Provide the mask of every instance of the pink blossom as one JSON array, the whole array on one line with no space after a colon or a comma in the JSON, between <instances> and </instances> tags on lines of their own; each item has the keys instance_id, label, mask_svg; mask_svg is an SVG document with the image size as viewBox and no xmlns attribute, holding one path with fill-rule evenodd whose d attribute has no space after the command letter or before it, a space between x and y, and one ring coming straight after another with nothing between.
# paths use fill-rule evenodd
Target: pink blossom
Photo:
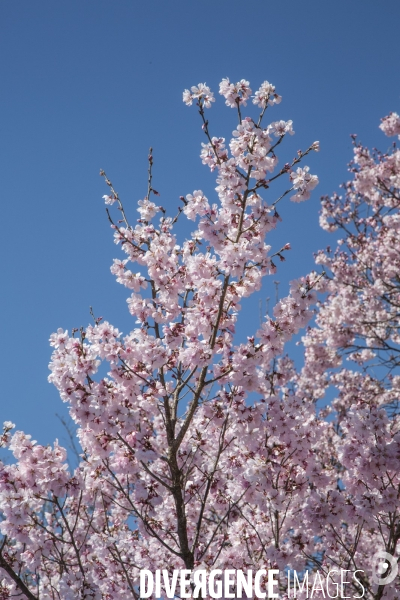
<instances>
[{"instance_id":1,"label":"pink blossom","mask_svg":"<svg viewBox=\"0 0 400 600\"><path fill-rule=\"evenodd\" d=\"M261 108L265 109L267 105L278 104L280 103L282 98L275 91L275 87L267 81L264 81L258 90L257 90L253 99L253 103Z\"/></svg>"},{"instance_id":2,"label":"pink blossom","mask_svg":"<svg viewBox=\"0 0 400 600\"><path fill-rule=\"evenodd\" d=\"M378 127L389 137L397 135L400 137L400 119L399 115L395 112L391 112L389 115L382 119L382 124Z\"/></svg>"},{"instance_id":3,"label":"pink blossom","mask_svg":"<svg viewBox=\"0 0 400 600\"><path fill-rule=\"evenodd\" d=\"M249 86L249 82L243 79L236 83L237 84L230 83L229 78L224 78L221 82L219 88L219 93L225 97L227 106L234 108L240 105L246 106L248 98L250 97L252 89Z\"/></svg>"},{"instance_id":4,"label":"pink blossom","mask_svg":"<svg viewBox=\"0 0 400 600\"><path fill-rule=\"evenodd\" d=\"M211 103L215 101L213 94L208 86L204 83L200 83L196 86L192 86L190 91L186 89L183 93L183 102L187 105L192 105L193 100L198 100L207 108L211 108Z\"/></svg>"},{"instance_id":5,"label":"pink blossom","mask_svg":"<svg viewBox=\"0 0 400 600\"><path fill-rule=\"evenodd\" d=\"M298 167L296 171L291 173L290 178L293 184L293 188L298 191L295 195L291 196L291 200L295 202L299 202L310 199L310 191L314 189L318 185L319 181L317 176L309 174L309 167L305 166L307 167L302 168Z\"/></svg>"}]
</instances>

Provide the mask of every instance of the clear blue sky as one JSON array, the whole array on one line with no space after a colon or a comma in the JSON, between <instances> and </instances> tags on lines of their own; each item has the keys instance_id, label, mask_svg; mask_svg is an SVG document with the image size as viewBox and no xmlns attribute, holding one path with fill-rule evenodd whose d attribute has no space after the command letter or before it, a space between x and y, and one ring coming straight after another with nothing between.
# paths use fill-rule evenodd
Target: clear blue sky
<instances>
[{"instance_id":1,"label":"clear blue sky","mask_svg":"<svg viewBox=\"0 0 400 600\"><path fill-rule=\"evenodd\" d=\"M182 89L205 81L216 91L221 77L249 79L254 90L265 78L274 83L284 102L271 113L272 119L293 119L296 135L281 156L286 162L296 149L320 139L321 152L310 160L312 171L320 176L320 184L309 203L282 205L283 223L273 239L275 246L291 241L293 249L279 275L282 294L286 294L288 279L307 273L313 266L312 252L332 241L318 227L319 195L333 192L346 177L346 165L351 156L350 133L357 132L364 143L385 148L389 141L378 131L379 119L391 110L400 110L400 46L398 42L399 0L284 0L204 0L200 2L177 0L132 0L0 1L0 79L1 83L0 150L1 192L1 346L1 420L9 419L44 444L65 435L54 413L66 413L55 389L47 383L50 333L58 329L89 324L89 306L126 332L133 324L125 303L126 293L108 271L113 257L118 257L106 219L101 198L106 191L98 170L104 168L134 217L136 201L145 195L147 149L152 144L155 156L155 186L160 192L163 206L175 208L179 196L200 188L213 197L213 179L197 157L202 136L196 111L181 104ZM228 137L235 123L233 111L224 108L222 101L209 112L212 133ZM244 326L251 332L257 325L258 315L254 305ZM264 294L274 296L270 280Z\"/></svg>"}]
</instances>

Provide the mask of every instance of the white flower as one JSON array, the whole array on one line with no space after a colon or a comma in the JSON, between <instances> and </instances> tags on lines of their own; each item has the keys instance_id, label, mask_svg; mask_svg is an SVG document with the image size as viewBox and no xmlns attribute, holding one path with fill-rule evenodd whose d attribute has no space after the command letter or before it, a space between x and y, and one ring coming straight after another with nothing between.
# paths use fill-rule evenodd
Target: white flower
<instances>
[{"instance_id":1,"label":"white flower","mask_svg":"<svg viewBox=\"0 0 400 600\"><path fill-rule=\"evenodd\" d=\"M309 167L305 166L307 167L301 168L299 167L296 171L291 173L290 178L292 180L294 189L298 190L297 194L293 195L290 199L295 202L300 202L309 199L310 195L310 191L314 189L319 182L319 180L317 176L309 174Z\"/></svg>"},{"instance_id":2,"label":"white flower","mask_svg":"<svg viewBox=\"0 0 400 600\"><path fill-rule=\"evenodd\" d=\"M3 429L8 431L14 428L15 428L15 424L10 421L5 421L3 424Z\"/></svg>"},{"instance_id":3,"label":"white flower","mask_svg":"<svg viewBox=\"0 0 400 600\"><path fill-rule=\"evenodd\" d=\"M207 108L211 108L211 103L215 101L213 94L208 86L204 83L200 83L196 86L192 86L190 91L186 89L183 93L183 102L187 105L191 105L194 99L202 100L203 105Z\"/></svg>"}]
</instances>

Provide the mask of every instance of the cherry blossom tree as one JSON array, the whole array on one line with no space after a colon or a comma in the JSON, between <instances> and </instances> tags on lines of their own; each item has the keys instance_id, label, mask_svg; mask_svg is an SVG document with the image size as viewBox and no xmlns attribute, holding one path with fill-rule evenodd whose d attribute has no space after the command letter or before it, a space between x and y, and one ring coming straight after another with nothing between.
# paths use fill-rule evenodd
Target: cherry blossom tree
<instances>
[{"instance_id":1,"label":"cherry blossom tree","mask_svg":"<svg viewBox=\"0 0 400 600\"><path fill-rule=\"evenodd\" d=\"M308 331L304 339L305 364L296 381L304 397L314 402L323 397L326 389L332 385L336 392L334 400L324 413L333 417L329 439L329 461L338 475L337 489L314 490L309 499L311 531L322 540L321 547L325 569L331 565L365 569L376 548L391 555L399 563L400 517L400 377L398 371L400 362L400 153L395 144L385 153L363 147L353 135L354 159L349 166L354 178L343 186L344 194L322 198L321 226L329 232L338 231L342 236L334 253L330 248L317 254L316 261L330 274L325 277L326 296L320 304L315 326ZM363 583L373 599L399 597L400 583L397 577L392 585L375 585L366 579ZM386 136L400 135L400 117L392 112L380 125ZM313 556L312 563L321 565Z\"/></svg>"},{"instance_id":2,"label":"cherry blossom tree","mask_svg":"<svg viewBox=\"0 0 400 600\"><path fill-rule=\"evenodd\" d=\"M150 150L147 194L139 203L137 224L131 225L124 205L104 171L100 171L110 191L104 197L115 240L127 257L115 260L110 270L129 291L128 306L136 327L125 336L98 317L85 330L59 331L51 336L53 351L50 380L69 407L82 451L77 469L70 471L65 450L57 444L44 448L6 421L1 442L14 454L15 462L0 465L1 598L58 599L137 599L139 569L251 569L280 569L280 598L287 598L286 568L325 574L336 569L361 572L344 587L344 596L396 599L396 583L380 585L372 566L377 549L399 556L400 521L398 511L400 444L398 401L400 378L393 373L398 363L399 275L399 153L395 147L388 154L371 153L356 144L353 181L345 186L345 197L324 198L321 220L326 229L342 228L344 237L336 252L319 252L316 263L325 269L290 283L289 295L279 301L254 334L241 343L234 338L241 300L257 292L290 247L288 243L274 250L266 242L267 234L280 223L277 204L287 196L296 203L308 199L319 180L300 162L319 146L317 141L279 168L277 151L287 134L293 134L292 121L276 121L264 126L265 112L281 101L272 84L264 82L254 96L246 80L234 84L223 78L219 92L239 118L230 143L211 135L206 111L216 99L204 83L183 92L183 101L197 106L206 140L202 145L201 161L217 174L216 201L212 204L199 189L185 196L173 217L158 204L153 182L153 156ZM315 322L303 337L304 365L299 371L285 352L285 345L312 320L318 290L321 294ZM197 223L191 238L181 242L177 232L184 217ZM380 126L387 133L398 134L399 118L392 114ZM332 386L337 392L332 404L320 411L317 404ZM250 100L260 110L257 118L241 116ZM313 598L327 598L323 585L313 591ZM103 378L98 371L105 363L109 372Z\"/></svg>"}]
</instances>

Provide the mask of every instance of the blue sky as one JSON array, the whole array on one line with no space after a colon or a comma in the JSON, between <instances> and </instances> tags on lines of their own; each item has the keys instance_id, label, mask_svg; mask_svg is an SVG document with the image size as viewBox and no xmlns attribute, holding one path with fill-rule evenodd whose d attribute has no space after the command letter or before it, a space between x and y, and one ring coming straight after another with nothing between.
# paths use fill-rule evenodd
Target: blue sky
<instances>
[{"instance_id":1,"label":"blue sky","mask_svg":"<svg viewBox=\"0 0 400 600\"><path fill-rule=\"evenodd\" d=\"M202 134L195 109L185 107L181 100L183 88L205 81L216 91L221 77L249 79L254 90L265 78L275 84L284 101L271 112L271 119L293 119L296 133L280 154L281 160L289 160L296 150L320 139L322 151L310 159L311 172L318 174L321 183L308 203L297 205L287 202L280 207L283 221L271 240L276 248L290 240L293 249L277 275L282 295L287 293L287 281L313 269L312 252L333 242L318 226L319 196L333 192L347 176L346 165L351 157L350 133L357 132L364 143L385 148L390 144L378 129L380 118L392 110L400 110L400 95L398 27L400 12L399 0L338 0L331 2L316 0L273 2L265 0L141 1L70 0L64 2L20 0L0 3L0 74L1 78L0 157L2 208L0 245L1 275L0 302L1 420L9 419L44 444L66 436L55 414L65 414L65 408L47 379L50 354L49 335L59 327L70 328L90 323L89 306L126 332L133 324L125 303L127 294L108 271L113 257L119 257L108 226L101 197L106 191L98 170L105 169L134 219L136 202L145 195L148 146L155 148L154 186L160 191L162 205L174 211L180 196L202 188L211 199L215 181L198 158ZM236 123L234 113L220 102L209 113L212 134L229 136ZM240 332L251 333L257 325L258 313L253 304ZM274 296L272 277L262 294Z\"/></svg>"}]
</instances>

